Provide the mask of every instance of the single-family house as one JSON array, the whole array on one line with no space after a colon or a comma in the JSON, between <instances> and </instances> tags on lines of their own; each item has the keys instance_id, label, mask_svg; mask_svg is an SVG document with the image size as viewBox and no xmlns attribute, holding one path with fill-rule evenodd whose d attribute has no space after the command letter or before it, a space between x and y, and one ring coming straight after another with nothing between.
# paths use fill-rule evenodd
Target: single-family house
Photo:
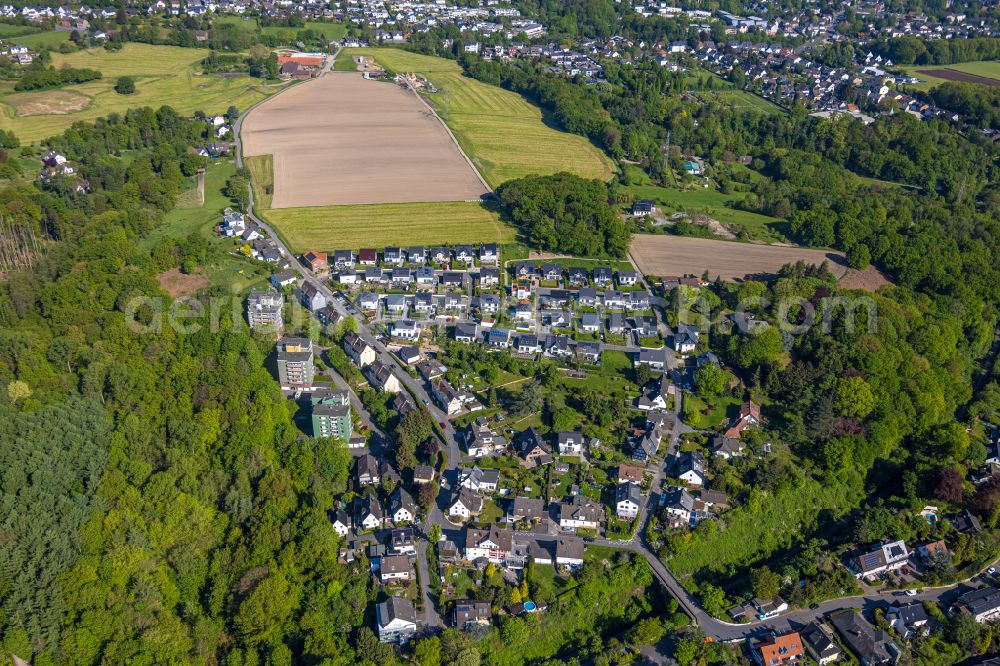
<instances>
[{"instance_id":1,"label":"single-family house","mask_svg":"<svg viewBox=\"0 0 1000 666\"><path fill-rule=\"evenodd\" d=\"M560 526L563 530L568 530L580 528L593 529L598 529L604 516L604 511L601 505L587 497L582 495L577 495L560 504L560 510L559 514Z\"/></svg>"},{"instance_id":2,"label":"single-family house","mask_svg":"<svg viewBox=\"0 0 1000 666\"><path fill-rule=\"evenodd\" d=\"M616 491L615 499L616 503L616 514L619 519L624 520L632 520L637 516L641 506L641 491L640 486L635 483L628 482L618 484Z\"/></svg>"},{"instance_id":3,"label":"single-family house","mask_svg":"<svg viewBox=\"0 0 1000 666\"><path fill-rule=\"evenodd\" d=\"M424 484L433 482L436 476L436 471L434 467L429 465L416 465L413 470L413 481L417 484Z\"/></svg>"},{"instance_id":4,"label":"single-family house","mask_svg":"<svg viewBox=\"0 0 1000 666\"><path fill-rule=\"evenodd\" d=\"M758 666L784 666L804 662L806 658L806 651L801 637L798 632L791 632L780 634L772 632L768 636L758 639L749 639L751 653Z\"/></svg>"},{"instance_id":5,"label":"single-family house","mask_svg":"<svg viewBox=\"0 0 1000 666\"><path fill-rule=\"evenodd\" d=\"M342 346L347 354L357 366L363 368L375 362L377 355L374 349L367 344L361 337L352 331L348 331L344 336L342 340Z\"/></svg>"},{"instance_id":6,"label":"single-family house","mask_svg":"<svg viewBox=\"0 0 1000 666\"><path fill-rule=\"evenodd\" d=\"M443 379L439 379L431 383L432 395L449 416L453 416L461 413L463 405L461 398L458 393L448 381Z\"/></svg>"},{"instance_id":7,"label":"single-family house","mask_svg":"<svg viewBox=\"0 0 1000 666\"><path fill-rule=\"evenodd\" d=\"M635 355L635 359L634 363L636 367L643 365L647 365L651 370L658 371L664 370L666 363L666 357L663 349L640 348L639 352Z\"/></svg>"},{"instance_id":8,"label":"single-family house","mask_svg":"<svg viewBox=\"0 0 1000 666\"><path fill-rule=\"evenodd\" d=\"M397 393L402 390L399 380L393 372L390 366L377 359L375 362L365 367L364 372L369 384L379 392L390 393Z\"/></svg>"},{"instance_id":9,"label":"single-family house","mask_svg":"<svg viewBox=\"0 0 1000 666\"><path fill-rule=\"evenodd\" d=\"M380 582L384 585L399 580L401 581L410 580L411 576L411 571L409 558L404 555L388 555L380 558L379 563L379 576Z\"/></svg>"},{"instance_id":10,"label":"single-family house","mask_svg":"<svg viewBox=\"0 0 1000 666\"><path fill-rule=\"evenodd\" d=\"M328 270L329 267L327 254L310 250L303 255L303 262L308 269L315 272Z\"/></svg>"},{"instance_id":11,"label":"single-family house","mask_svg":"<svg viewBox=\"0 0 1000 666\"><path fill-rule=\"evenodd\" d=\"M455 602L454 617L454 621L455 627L464 630L468 630L478 626L489 626L491 617L491 607L490 603L486 601L468 600L459 600Z\"/></svg>"},{"instance_id":12,"label":"single-family house","mask_svg":"<svg viewBox=\"0 0 1000 666\"><path fill-rule=\"evenodd\" d=\"M391 265L401 265L405 259L401 248L392 246L393 247L385 247L383 253L383 263Z\"/></svg>"},{"instance_id":13,"label":"single-family house","mask_svg":"<svg viewBox=\"0 0 1000 666\"><path fill-rule=\"evenodd\" d=\"M417 514L416 504L412 496L402 486L398 486L390 496L389 500L388 517L395 524L414 522Z\"/></svg>"},{"instance_id":14,"label":"single-family house","mask_svg":"<svg viewBox=\"0 0 1000 666\"><path fill-rule=\"evenodd\" d=\"M530 427L519 435L516 443L516 447L520 456L524 459L528 467L533 467L540 464L546 464L552 461L552 451L550 447L534 428Z\"/></svg>"},{"instance_id":15,"label":"single-family house","mask_svg":"<svg viewBox=\"0 0 1000 666\"><path fill-rule=\"evenodd\" d=\"M416 613L412 603L407 599L400 597L391 597L377 605L376 610L377 633L381 642L405 644L416 635L417 627Z\"/></svg>"},{"instance_id":16,"label":"single-family house","mask_svg":"<svg viewBox=\"0 0 1000 666\"><path fill-rule=\"evenodd\" d=\"M578 456L582 455L583 443L583 437L582 433L574 431L565 431L557 433L556 437L558 450L561 455Z\"/></svg>"},{"instance_id":17,"label":"single-family house","mask_svg":"<svg viewBox=\"0 0 1000 666\"><path fill-rule=\"evenodd\" d=\"M577 570L583 566L584 560L585 544L583 540L577 537L561 536L556 541L556 565L565 567L571 570Z\"/></svg>"},{"instance_id":18,"label":"single-family house","mask_svg":"<svg viewBox=\"0 0 1000 666\"><path fill-rule=\"evenodd\" d=\"M483 497L474 494L466 488L461 487L453 496L448 505L447 509L449 517L467 520L480 514L483 506Z\"/></svg>"},{"instance_id":19,"label":"single-family house","mask_svg":"<svg viewBox=\"0 0 1000 666\"><path fill-rule=\"evenodd\" d=\"M951 606L950 611L952 615L969 614L979 623L990 622L1000 617L1000 589L993 587L985 587L966 592L960 595Z\"/></svg>"},{"instance_id":20,"label":"single-family house","mask_svg":"<svg viewBox=\"0 0 1000 666\"><path fill-rule=\"evenodd\" d=\"M483 469L476 466L470 469L460 467L457 471L459 485L472 491L480 494L495 493L499 487L500 475L499 470L495 469Z\"/></svg>"},{"instance_id":21,"label":"single-family house","mask_svg":"<svg viewBox=\"0 0 1000 666\"><path fill-rule=\"evenodd\" d=\"M420 328L416 322L411 320L396 320L392 325L393 336L400 339L407 340L416 340L420 335Z\"/></svg>"},{"instance_id":22,"label":"single-family house","mask_svg":"<svg viewBox=\"0 0 1000 666\"><path fill-rule=\"evenodd\" d=\"M672 468L674 477L687 482L689 486L699 487L705 484L705 466L703 457L701 453L697 451L687 451L681 453L674 459Z\"/></svg>"},{"instance_id":23,"label":"single-family house","mask_svg":"<svg viewBox=\"0 0 1000 666\"><path fill-rule=\"evenodd\" d=\"M909 560L911 554L904 541L899 540L883 543L877 545L867 552L852 558L851 563L857 577L872 580L876 579L884 573L902 568Z\"/></svg>"},{"instance_id":24,"label":"single-family house","mask_svg":"<svg viewBox=\"0 0 1000 666\"><path fill-rule=\"evenodd\" d=\"M803 643L808 653L819 666L826 666L839 660L844 652L834 640L832 633L826 625L817 622L813 622L803 627L799 632Z\"/></svg>"},{"instance_id":25,"label":"single-family house","mask_svg":"<svg viewBox=\"0 0 1000 666\"><path fill-rule=\"evenodd\" d=\"M539 498L531 498L523 496L517 496L512 504L508 514L508 521L514 523L525 521L523 522L537 523L548 517L548 514L544 500Z\"/></svg>"},{"instance_id":26,"label":"single-family house","mask_svg":"<svg viewBox=\"0 0 1000 666\"><path fill-rule=\"evenodd\" d=\"M694 351L698 344L699 336L699 332L697 328L683 324L679 324L674 337L674 350L679 353L684 354L688 354Z\"/></svg>"},{"instance_id":27,"label":"single-family house","mask_svg":"<svg viewBox=\"0 0 1000 666\"><path fill-rule=\"evenodd\" d=\"M341 537L346 537L349 533L352 527L352 521L348 514L341 508L337 508L335 511L331 511L330 514L331 524L336 534L337 534Z\"/></svg>"},{"instance_id":28,"label":"single-family house","mask_svg":"<svg viewBox=\"0 0 1000 666\"><path fill-rule=\"evenodd\" d=\"M356 476L359 485L378 485L381 480L377 462L375 458L369 454L365 454L357 458L356 469Z\"/></svg>"},{"instance_id":29,"label":"single-family house","mask_svg":"<svg viewBox=\"0 0 1000 666\"><path fill-rule=\"evenodd\" d=\"M456 325L455 330L455 340L464 343L472 343L478 341L479 337L477 324L473 323L467 323L461 322Z\"/></svg>"},{"instance_id":30,"label":"single-family house","mask_svg":"<svg viewBox=\"0 0 1000 666\"><path fill-rule=\"evenodd\" d=\"M930 618L922 602L918 601L902 602L896 601L887 609L885 616L892 627L903 639L907 640L917 635L928 634Z\"/></svg>"}]
</instances>

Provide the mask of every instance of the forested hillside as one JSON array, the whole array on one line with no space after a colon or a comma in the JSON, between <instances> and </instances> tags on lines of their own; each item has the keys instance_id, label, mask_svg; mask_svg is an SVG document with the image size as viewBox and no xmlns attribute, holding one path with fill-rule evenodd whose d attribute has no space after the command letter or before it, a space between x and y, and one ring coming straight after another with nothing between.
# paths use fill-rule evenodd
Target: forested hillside
<instances>
[{"instance_id":1,"label":"forested hillside","mask_svg":"<svg viewBox=\"0 0 1000 666\"><path fill-rule=\"evenodd\" d=\"M221 331L210 331L207 312L193 321L205 325L198 335L179 335L168 326L137 333L126 324L126 307L134 297L165 298L154 276L198 244L168 242L149 253L135 243L172 206L183 169L197 166L187 151L197 128L168 109L145 109L89 126L76 126L55 142L78 162L94 191L87 195L62 186L6 188L0 195L7 217L42 228L51 239L31 271L10 276L0 296L0 395L5 545L0 572L4 656L15 654L34 663L214 663L226 653L230 663L291 663L292 655L353 661L347 630L363 621L370 580L340 565L326 510L345 487L349 457L343 446L320 440L297 442L287 406L264 363L274 343L255 340L242 321L223 316ZM125 148L135 152L127 165L112 155Z\"/></svg>"}]
</instances>

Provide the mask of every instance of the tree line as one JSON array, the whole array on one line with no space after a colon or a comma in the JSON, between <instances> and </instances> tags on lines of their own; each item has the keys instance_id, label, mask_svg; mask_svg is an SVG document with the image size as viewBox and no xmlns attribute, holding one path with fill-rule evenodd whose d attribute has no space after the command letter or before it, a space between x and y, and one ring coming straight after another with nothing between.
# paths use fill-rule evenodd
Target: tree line
<instances>
[{"instance_id":1,"label":"tree line","mask_svg":"<svg viewBox=\"0 0 1000 666\"><path fill-rule=\"evenodd\" d=\"M73 68L65 67L58 70L51 66L43 69L25 71L14 86L15 91L27 91L53 88L101 79L103 74L98 70L86 68Z\"/></svg>"}]
</instances>

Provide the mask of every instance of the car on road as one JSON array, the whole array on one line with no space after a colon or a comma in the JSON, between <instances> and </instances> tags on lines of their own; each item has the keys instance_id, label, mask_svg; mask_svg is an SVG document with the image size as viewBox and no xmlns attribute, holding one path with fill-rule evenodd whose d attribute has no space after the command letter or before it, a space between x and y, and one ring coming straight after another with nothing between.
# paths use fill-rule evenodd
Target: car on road
<instances>
[{"instance_id":1,"label":"car on road","mask_svg":"<svg viewBox=\"0 0 1000 666\"><path fill-rule=\"evenodd\" d=\"M991 566L987 569L987 573L992 576L993 574L994 576L997 572L997 568Z\"/></svg>"},{"instance_id":2,"label":"car on road","mask_svg":"<svg viewBox=\"0 0 1000 666\"><path fill-rule=\"evenodd\" d=\"M368 429L368 425L364 424L361 426L361 430L363 431L367 431Z\"/></svg>"},{"instance_id":3,"label":"car on road","mask_svg":"<svg viewBox=\"0 0 1000 666\"><path fill-rule=\"evenodd\" d=\"M423 404L425 405L429 405L429 401L427 399L423 399Z\"/></svg>"},{"instance_id":4,"label":"car on road","mask_svg":"<svg viewBox=\"0 0 1000 666\"><path fill-rule=\"evenodd\" d=\"M441 421L443 422L439 422L440 427L445 430L447 429L447 422Z\"/></svg>"},{"instance_id":5,"label":"car on road","mask_svg":"<svg viewBox=\"0 0 1000 666\"><path fill-rule=\"evenodd\" d=\"M905 591L905 595L908 596L912 597L917 595L917 590L913 589L909 589Z\"/></svg>"}]
</instances>

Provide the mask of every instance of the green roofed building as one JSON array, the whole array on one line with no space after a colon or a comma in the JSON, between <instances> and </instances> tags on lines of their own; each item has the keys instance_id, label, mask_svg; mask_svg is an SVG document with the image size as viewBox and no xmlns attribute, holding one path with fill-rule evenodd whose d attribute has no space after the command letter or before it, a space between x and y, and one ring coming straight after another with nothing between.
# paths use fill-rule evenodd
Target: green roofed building
<instances>
[{"instance_id":1,"label":"green roofed building","mask_svg":"<svg viewBox=\"0 0 1000 666\"><path fill-rule=\"evenodd\" d=\"M335 437L345 442L349 441L353 433L351 409L349 403L349 398L347 392L326 392L321 395L314 396L312 400L312 429L314 437Z\"/></svg>"}]
</instances>

